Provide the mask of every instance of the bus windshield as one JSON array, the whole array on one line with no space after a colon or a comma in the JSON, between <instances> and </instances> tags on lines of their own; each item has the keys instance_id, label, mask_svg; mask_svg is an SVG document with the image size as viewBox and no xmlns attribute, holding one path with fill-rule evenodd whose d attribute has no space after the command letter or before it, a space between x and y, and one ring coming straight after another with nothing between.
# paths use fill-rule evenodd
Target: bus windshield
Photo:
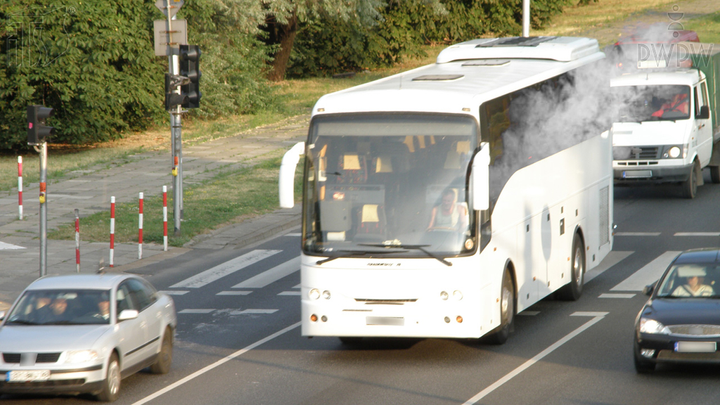
<instances>
[{"instance_id":1,"label":"bus windshield","mask_svg":"<svg viewBox=\"0 0 720 405\"><path fill-rule=\"evenodd\" d=\"M470 160L477 145L477 121L469 115L419 114L374 114L317 115L311 122L306 159L303 228L303 248L306 253L335 257L350 255L357 257L429 257L442 258L461 254L473 248L474 243L465 243L474 236L474 214L468 209L466 177Z\"/></svg>"},{"instance_id":2,"label":"bus windshield","mask_svg":"<svg viewBox=\"0 0 720 405\"><path fill-rule=\"evenodd\" d=\"M689 118L690 98L690 87L682 85L658 85L654 86L625 86L613 87L613 91L621 104L627 107L620 109L621 113L618 122L637 122L663 120L677 120Z\"/></svg>"}]
</instances>

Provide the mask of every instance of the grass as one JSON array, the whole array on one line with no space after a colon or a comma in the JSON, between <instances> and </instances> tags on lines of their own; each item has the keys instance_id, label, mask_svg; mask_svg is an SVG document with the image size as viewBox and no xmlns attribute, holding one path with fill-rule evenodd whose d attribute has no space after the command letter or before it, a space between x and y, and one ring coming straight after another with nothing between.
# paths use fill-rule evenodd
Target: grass
<instances>
[{"instance_id":1,"label":"grass","mask_svg":"<svg viewBox=\"0 0 720 405\"><path fill-rule=\"evenodd\" d=\"M195 236L234 222L271 212L277 208L277 176L280 158L274 155L254 168L218 174L214 179L203 184L185 186L183 231L180 237L169 236L171 246L181 246ZM281 121L299 115L308 115L318 98L325 94L361 84L433 62L442 46L433 47L427 46L427 57L409 61L389 69L361 72L349 79L315 78L282 81L274 85L284 105L281 112L265 112L253 115L234 116L211 121L187 120L183 122L183 144L195 144L235 135L245 130ZM531 30L531 35L567 35L596 37L602 46L613 43L621 33L625 19L634 18L633 23L655 23L667 20L665 13L676 3L681 7L688 2L659 0L600 0L585 6L569 7L543 30ZM121 140L82 148L52 145L49 154L49 180L80 176L76 171L122 164L130 155L151 150L170 150L169 128L159 128L143 134L132 134ZM116 205L116 240L120 242L137 242L137 203ZM144 241L148 243L162 243L161 197L150 197L145 199ZM696 30L704 42L720 43L720 14L716 13L685 21L686 29ZM108 241L109 211L81 219L81 238L88 241ZM17 186L17 156L0 156L0 195ZM37 182L39 157L24 155L24 184ZM74 226L70 224L49 234L52 239L74 239ZM296 192L300 193L300 187L296 184Z\"/></svg>"}]
</instances>

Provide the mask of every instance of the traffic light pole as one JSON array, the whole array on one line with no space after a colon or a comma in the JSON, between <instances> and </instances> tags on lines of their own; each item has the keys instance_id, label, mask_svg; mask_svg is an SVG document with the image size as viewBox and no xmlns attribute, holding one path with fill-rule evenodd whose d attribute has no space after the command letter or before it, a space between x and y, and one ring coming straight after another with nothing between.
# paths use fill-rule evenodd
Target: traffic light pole
<instances>
[{"instance_id":1,"label":"traffic light pole","mask_svg":"<svg viewBox=\"0 0 720 405\"><path fill-rule=\"evenodd\" d=\"M182 145L181 122L181 107L179 104L174 111L170 111L171 141L173 176L173 205L174 235L179 237L181 230L183 192L182 187ZM180 70L178 55L169 52L168 57L169 73L172 75L178 75ZM172 20L176 18L168 13L168 44L171 44ZM166 0L166 6L170 9L170 0ZM174 92L181 93L179 88ZM169 49L174 49L170 46Z\"/></svg>"},{"instance_id":2,"label":"traffic light pole","mask_svg":"<svg viewBox=\"0 0 720 405\"><path fill-rule=\"evenodd\" d=\"M47 165L47 143L43 142L39 147L36 147L40 155L40 193L39 197L40 205L40 266L39 273L40 277L47 275L47 197L46 193Z\"/></svg>"}]
</instances>

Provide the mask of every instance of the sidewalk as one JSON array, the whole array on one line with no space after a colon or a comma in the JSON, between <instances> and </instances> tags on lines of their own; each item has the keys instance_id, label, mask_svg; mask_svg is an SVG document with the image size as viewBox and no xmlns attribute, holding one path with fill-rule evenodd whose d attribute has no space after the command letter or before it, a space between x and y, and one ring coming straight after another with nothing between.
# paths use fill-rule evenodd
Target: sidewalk
<instances>
[{"instance_id":1,"label":"sidewalk","mask_svg":"<svg viewBox=\"0 0 720 405\"><path fill-rule=\"evenodd\" d=\"M162 185L168 186L168 194L172 194L171 157L169 150L160 152L147 152L131 156L132 161L117 167L98 166L87 170L72 172L65 178L47 184L47 226L49 231L67 223L75 223L74 210L78 208L81 217L110 209L110 196L115 196L117 203L137 201L139 191L146 196L162 195ZM263 155L279 149L285 150L306 139L309 116L299 116L271 125L250 130L237 135L191 146L183 146L183 167L184 185L199 183L212 178L221 170L229 170L252 166L258 163ZM17 194L16 188L9 197L0 197L0 310L4 310L27 285L39 277L39 185L35 183L23 185L23 220L19 220ZM241 247L266 238L300 224L300 207L291 210L280 210L268 215L225 227L195 238L183 248L170 248L164 253L162 245L143 244L143 260L138 260L138 244L115 244L114 259L114 271L125 271L182 254L191 249L221 249L227 246ZM47 240L47 274L76 273L75 241ZM81 273L93 273L97 271L100 260L104 258L106 270L109 262L109 235L107 243L80 242ZM169 224L172 228L172 207L168 208Z\"/></svg>"}]
</instances>

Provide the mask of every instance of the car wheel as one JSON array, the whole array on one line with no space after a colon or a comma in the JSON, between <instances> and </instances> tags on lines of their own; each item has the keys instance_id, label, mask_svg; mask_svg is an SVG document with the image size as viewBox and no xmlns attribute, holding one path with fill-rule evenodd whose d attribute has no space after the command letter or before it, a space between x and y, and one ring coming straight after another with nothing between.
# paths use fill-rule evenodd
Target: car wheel
<instances>
[{"instance_id":1,"label":"car wheel","mask_svg":"<svg viewBox=\"0 0 720 405\"><path fill-rule=\"evenodd\" d=\"M582 293L584 283L585 263L585 253L583 240L578 233L576 233L573 242L572 249L570 274L571 278L570 282L558 291L558 295L560 299L568 301L574 301L579 299Z\"/></svg>"},{"instance_id":2,"label":"car wheel","mask_svg":"<svg viewBox=\"0 0 720 405\"><path fill-rule=\"evenodd\" d=\"M500 308L501 322L499 327L487 337L488 343L499 345L504 344L512 331L515 311L514 307L515 301L514 285L509 270L506 268L503 275L502 288L501 286Z\"/></svg>"},{"instance_id":3,"label":"car wheel","mask_svg":"<svg viewBox=\"0 0 720 405\"><path fill-rule=\"evenodd\" d=\"M150 366L150 371L155 374L165 374L169 372L172 363L173 349L173 340L172 331L170 328L166 328L166 330L163 336L162 342L159 354L157 359L155 363Z\"/></svg>"},{"instance_id":4,"label":"car wheel","mask_svg":"<svg viewBox=\"0 0 720 405\"><path fill-rule=\"evenodd\" d=\"M634 363L636 372L641 374L653 372L655 369L655 363L642 359L641 359L637 353L634 353Z\"/></svg>"},{"instance_id":5,"label":"car wheel","mask_svg":"<svg viewBox=\"0 0 720 405\"><path fill-rule=\"evenodd\" d=\"M698 178L700 171L699 162L695 160L689 177L686 181L681 184L681 188L683 193L683 196L688 199L694 199L696 195L697 191L698 183Z\"/></svg>"},{"instance_id":6,"label":"car wheel","mask_svg":"<svg viewBox=\"0 0 720 405\"><path fill-rule=\"evenodd\" d=\"M113 402L118 398L121 384L121 372L117 356L114 352L110 358L109 362L108 362L106 378L103 382L102 389L97 396L97 400L104 402Z\"/></svg>"}]
</instances>

